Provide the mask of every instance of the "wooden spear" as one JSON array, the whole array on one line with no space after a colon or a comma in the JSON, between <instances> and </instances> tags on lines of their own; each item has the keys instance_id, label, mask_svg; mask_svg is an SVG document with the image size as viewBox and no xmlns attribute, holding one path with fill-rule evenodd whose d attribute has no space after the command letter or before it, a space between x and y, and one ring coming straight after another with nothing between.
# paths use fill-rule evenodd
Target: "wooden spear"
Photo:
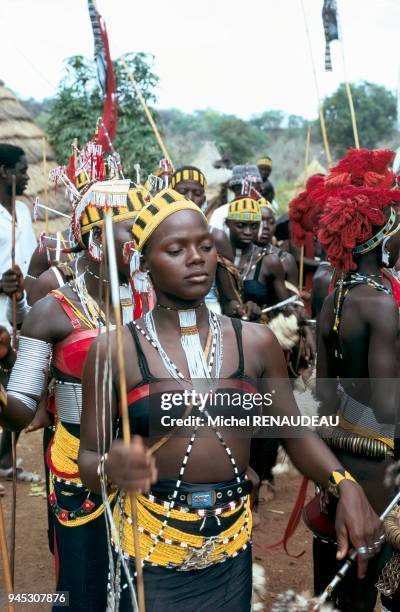
<instances>
[{"instance_id":1,"label":"wooden spear","mask_svg":"<svg viewBox=\"0 0 400 612\"><path fill-rule=\"evenodd\" d=\"M125 446L129 446L131 441L127 396L126 375L121 318L121 312L119 290L119 284L113 230L112 218L111 214L107 214L105 221L107 252L109 268L109 276L111 291L111 301L114 312L117 344L117 362L119 374L119 384L122 420L123 441ZM145 604L143 574L137 518L137 503L136 494L130 494L132 524L134 540L137 581L138 604L140 612L145 612Z\"/></svg>"},{"instance_id":2,"label":"wooden spear","mask_svg":"<svg viewBox=\"0 0 400 612\"><path fill-rule=\"evenodd\" d=\"M164 156L167 159L172 163L172 161L155 122L145 100L131 71L129 67L124 58L121 58L120 60L129 78L143 108L150 124L152 128L158 144L159 145Z\"/></svg>"},{"instance_id":3,"label":"wooden spear","mask_svg":"<svg viewBox=\"0 0 400 612\"><path fill-rule=\"evenodd\" d=\"M2 502L0 497L0 545L4 577L5 591L8 595L9 594L13 593L13 582L11 572L9 556L8 552L6 531L5 524ZM15 612L15 607L13 603L8 603L8 612Z\"/></svg>"},{"instance_id":4,"label":"wooden spear","mask_svg":"<svg viewBox=\"0 0 400 612\"><path fill-rule=\"evenodd\" d=\"M10 547L10 567L12 582L14 585L15 565L15 553L16 531L16 515L17 493L17 462L16 451L17 441L16 432L12 431L12 467L13 471L12 488L11 530ZM12 174L12 241L11 252L12 268L14 269L16 263L15 258L16 234L16 176ZM13 348L17 350L17 307L16 292L12 296L12 312L13 342Z\"/></svg>"},{"instance_id":5,"label":"wooden spear","mask_svg":"<svg viewBox=\"0 0 400 612\"><path fill-rule=\"evenodd\" d=\"M47 159L47 155L46 148L47 140L45 135L42 140L43 162L43 169L44 187L44 191L45 213L45 231L47 236L49 233L49 217L48 213L49 211L48 206L49 202L48 195L48 182Z\"/></svg>"},{"instance_id":6,"label":"wooden spear","mask_svg":"<svg viewBox=\"0 0 400 612\"><path fill-rule=\"evenodd\" d=\"M307 130L305 153L304 171L303 188L305 189L307 182L307 172L309 160L310 143L311 131L311 127L308 125ZM299 291L301 292L303 288L304 274L304 246L302 244L300 254L299 279Z\"/></svg>"}]
</instances>

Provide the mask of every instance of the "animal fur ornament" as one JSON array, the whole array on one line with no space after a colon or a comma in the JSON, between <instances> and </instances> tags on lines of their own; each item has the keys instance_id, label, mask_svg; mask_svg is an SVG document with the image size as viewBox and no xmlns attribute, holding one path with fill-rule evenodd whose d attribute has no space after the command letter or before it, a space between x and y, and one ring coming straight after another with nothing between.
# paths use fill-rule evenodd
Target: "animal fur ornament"
<instances>
[{"instance_id":1,"label":"animal fur ornament","mask_svg":"<svg viewBox=\"0 0 400 612\"><path fill-rule=\"evenodd\" d=\"M294 590L289 590L284 593L280 594L277 598L271 609L271 612L312 612L317 600L311 598L307 593L297 594ZM319 612L338 612L329 604L325 604L319 608Z\"/></svg>"},{"instance_id":2,"label":"animal fur ornament","mask_svg":"<svg viewBox=\"0 0 400 612\"><path fill-rule=\"evenodd\" d=\"M296 316L293 314L287 317L280 313L267 324L269 328L275 335L282 349L285 351L291 350L299 341L299 328Z\"/></svg>"},{"instance_id":3,"label":"animal fur ornament","mask_svg":"<svg viewBox=\"0 0 400 612\"><path fill-rule=\"evenodd\" d=\"M384 485L389 488L395 488L396 490L400 490L400 461L396 461L387 468L385 476Z\"/></svg>"},{"instance_id":4,"label":"animal fur ornament","mask_svg":"<svg viewBox=\"0 0 400 612\"><path fill-rule=\"evenodd\" d=\"M265 605L267 582L266 573L264 568L261 564L253 562L252 568L253 584L252 612L262 611L265 610Z\"/></svg>"}]
</instances>

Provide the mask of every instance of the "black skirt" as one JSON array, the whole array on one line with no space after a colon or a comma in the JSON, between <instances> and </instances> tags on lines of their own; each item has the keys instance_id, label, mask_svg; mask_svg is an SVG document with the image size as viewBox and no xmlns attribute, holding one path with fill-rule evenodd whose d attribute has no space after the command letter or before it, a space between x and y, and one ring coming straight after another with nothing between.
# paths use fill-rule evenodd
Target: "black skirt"
<instances>
[{"instance_id":1,"label":"black skirt","mask_svg":"<svg viewBox=\"0 0 400 612\"><path fill-rule=\"evenodd\" d=\"M143 570L146 612L201 612L250 612L252 595L252 556L251 547L249 544L246 549L237 556L220 563L201 570L180 571L159 567L144 566ZM133 608L128 588L122 588L119 612L132 612ZM136 570L132 560L130 569L132 576ZM122 578L122 585L126 582Z\"/></svg>"}]
</instances>

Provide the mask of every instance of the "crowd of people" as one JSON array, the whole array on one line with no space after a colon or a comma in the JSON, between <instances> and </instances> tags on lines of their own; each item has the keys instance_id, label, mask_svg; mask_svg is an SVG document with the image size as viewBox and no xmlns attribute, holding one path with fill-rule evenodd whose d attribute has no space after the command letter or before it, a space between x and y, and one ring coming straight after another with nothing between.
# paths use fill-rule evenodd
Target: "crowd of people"
<instances>
[{"instance_id":1,"label":"crowd of people","mask_svg":"<svg viewBox=\"0 0 400 612\"><path fill-rule=\"evenodd\" d=\"M29 171L23 149L0 143L0 424L3 428L0 449L0 479L13 477L11 431L43 429L43 456L46 476L49 548L55 559L55 590L68 592L71 611L137 610L137 558L142 567L146 611L232 610L246 612L252 609L252 534L263 519L258 511L260 486L266 486L274 496L274 468L281 447L299 471L316 485L316 496L303 508L304 520L313 533L314 595L321 595L353 548L358 559L329 597L339 611L373 612L379 592L384 610L400 610L396 541L379 518L397 491L387 484L387 472L395 465L400 284L396 269L400 248L400 189L391 167L394 155L391 151L350 150L326 175L315 175L290 203L287 236L276 238L278 204L270 177L273 161L267 156L252 164L233 166L226 201L207 201L207 178L200 168L187 165L174 170L165 163L143 185L122 176L116 152L108 160L94 138L54 174L66 187L66 200L71 206L71 225L64 232L35 239L28 207L12 195L23 196ZM117 266L122 325L122 349L118 342L115 314L110 305L110 240L106 238L106 221L111 219ZM241 425L250 398L251 416L271 416L284 424L272 430L255 420ZM327 418L315 431L298 420L305 413ZM39 478L17 461L17 480L33 482ZM127 398L121 395L119 349L124 355ZM17 217L15 266L11 258L13 208ZM130 444L122 441L125 402L127 406ZM165 397L180 396L169 411L162 407ZM12 346L12 330L18 329L18 346ZM298 398L305 389L308 406ZM271 400L256 404L256 395ZM238 417L230 427L224 419ZM161 425L168 413L170 426Z\"/></svg>"}]
</instances>

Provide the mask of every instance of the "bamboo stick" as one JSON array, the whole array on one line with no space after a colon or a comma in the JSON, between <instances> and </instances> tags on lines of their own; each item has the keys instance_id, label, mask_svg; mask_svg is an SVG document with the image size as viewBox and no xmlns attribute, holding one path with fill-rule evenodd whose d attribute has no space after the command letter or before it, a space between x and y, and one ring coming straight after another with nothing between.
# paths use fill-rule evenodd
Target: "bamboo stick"
<instances>
[{"instance_id":1,"label":"bamboo stick","mask_svg":"<svg viewBox=\"0 0 400 612\"><path fill-rule=\"evenodd\" d=\"M306 188L307 180L307 172L309 160L310 145L311 135L311 126L308 126L307 129L306 141L305 152L304 171L303 186L304 190ZM303 288L304 278L304 245L302 245L300 252L299 280L299 291L301 292Z\"/></svg>"},{"instance_id":2,"label":"bamboo stick","mask_svg":"<svg viewBox=\"0 0 400 612\"><path fill-rule=\"evenodd\" d=\"M15 563L16 522L17 485L17 466L16 449L17 441L16 432L13 431L11 436L12 442L12 497L11 520L10 556L10 567L12 583L14 585ZM16 176L12 174L12 230L11 257L12 269L14 269L16 262L15 258L16 236ZM17 307L16 292L12 296L12 329L13 347L16 351L17 345Z\"/></svg>"},{"instance_id":3,"label":"bamboo stick","mask_svg":"<svg viewBox=\"0 0 400 612\"><path fill-rule=\"evenodd\" d=\"M2 501L0 497L0 547L2 560L4 581L5 591L8 594L13 593L13 581L12 581L7 542L6 532ZM15 607L13 603L8 603L8 612L15 612Z\"/></svg>"},{"instance_id":4,"label":"bamboo stick","mask_svg":"<svg viewBox=\"0 0 400 612\"><path fill-rule=\"evenodd\" d=\"M155 135L158 144L165 158L169 160L172 164L172 161L165 145L155 122L145 100L131 71L124 58L121 58L120 60L129 78L142 105L146 115Z\"/></svg>"},{"instance_id":5,"label":"bamboo stick","mask_svg":"<svg viewBox=\"0 0 400 612\"><path fill-rule=\"evenodd\" d=\"M48 193L48 182L47 159L47 153L46 149L47 141L45 135L42 140L43 162L43 167L44 189L44 200L46 208L45 211L45 230L47 235L49 232L49 225L48 206L49 202Z\"/></svg>"},{"instance_id":6,"label":"bamboo stick","mask_svg":"<svg viewBox=\"0 0 400 612\"><path fill-rule=\"evenodd\" d=\"M111 291L111 299L114 312L117 347L117 363L119 375L119 383L122 423L123 441L125 446L129 446L131 441L129 417L127 398L126 373L123 343L121 317L118 274L117 267L113 232L112 217L108 212L105 222L106 232L107 251L109 267L109 276ZM136 494L130 494L132 526L133 530L135 553L135 562L137 578L137 582L138 604L140 612L145 612L145 604L143 574L139 537L137 517L137 498Z\"/></svg>"}]
</instances>

